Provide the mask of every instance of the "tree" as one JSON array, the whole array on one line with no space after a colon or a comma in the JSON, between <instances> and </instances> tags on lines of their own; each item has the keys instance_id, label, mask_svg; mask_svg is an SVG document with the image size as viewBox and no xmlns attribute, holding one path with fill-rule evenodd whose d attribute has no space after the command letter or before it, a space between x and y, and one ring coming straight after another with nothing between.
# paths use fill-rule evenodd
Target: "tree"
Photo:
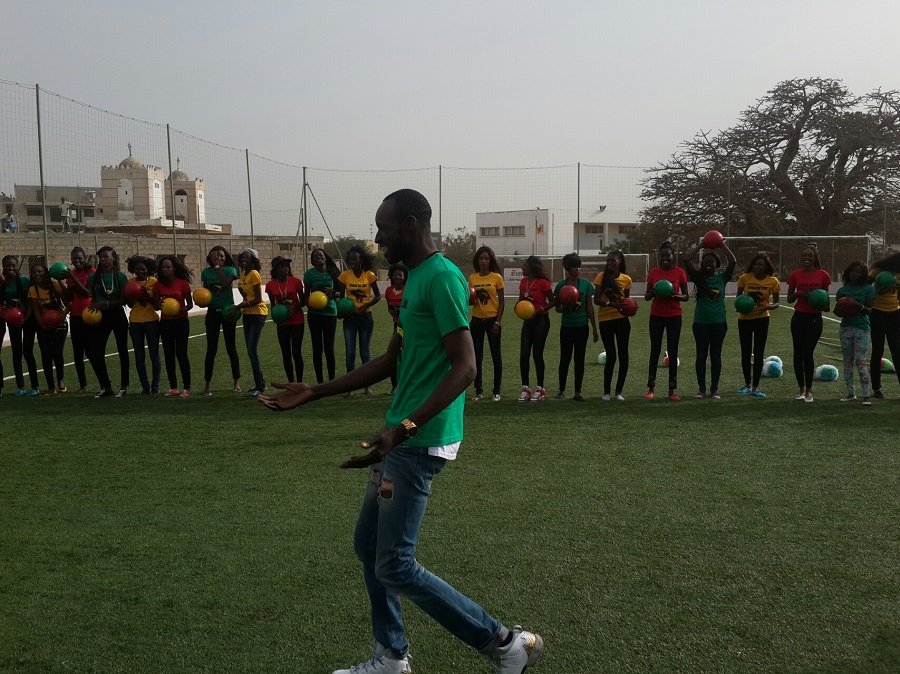
<instances>
[{"instance_id":1,"label":"tree","mask_svg":"<svg viewBox=\"0 0 900 674\"><path fill-rule=\"evenodd\" d=\"M471 270L472 262L476 248L476 237L474 232L467 231L464 227L458 227L453 233L443 237L443 255L455 263L461 269L465 271Z\"/></svg>"},{"instance_id":2,"label":"tree","mask_svg":"<svg viewBox=\"0 0 900 674\"><path fill-rule=\"evenodd\" d=\"M642 199L654 202L641 212L642 228L648 229L639 236L659 242L668 237L693 239L712 227L736 235L824 235L881 233L885 210L892 220L900 210L895 171L900 163L900 92L879 90L856 98L838 80L812 78L784 81L742 113L736 126L717 133L701 132L657 168L643 182Z\"/></svg>"},{"instance_id":3,"label":"tree","mask_svg":"<svg viewBox=\"0 0 900 674\"><path fill-rule=\"evenodd\" d=\"M351 247L358 246L368 251L367 241L357 238L352 235L347 235L343 236L335 236L332 241L324 245L325 250L330 256L336 260L342 258L346 263L347 253ZM387 269L389 266L383 253L379 250L374 253L370 253L373 260L373 271L379 269Z\"/></svg>"}]
</instances>

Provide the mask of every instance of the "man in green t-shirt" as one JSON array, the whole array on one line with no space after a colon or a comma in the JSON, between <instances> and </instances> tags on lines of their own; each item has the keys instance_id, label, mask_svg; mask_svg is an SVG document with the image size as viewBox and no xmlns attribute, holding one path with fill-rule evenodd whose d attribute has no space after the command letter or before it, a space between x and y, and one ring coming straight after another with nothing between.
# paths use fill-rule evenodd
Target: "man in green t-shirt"
<instances>
[{"instance_id":1,"label":"man in green t-shirt","mask_svg":"<svg viewBox=\"0 0 900 674\"><path fill-rule=\"evenodd\" d=\"M376 644L372 659L355 669L337 670L334 674L365 671L371 674L408 674L411 670L399 596L403 594L460 639L493 660L496 674L520 673L537 662L543 648L542 638L517 626L510 630L486 612L483 608L422 567L415 559L415 547L433 479L456 454L463 436L464 392L475 376L474 348L468 328L468 284L459 269L436 251L431 234L431 208L423 194L405 188L386 197L376 213L377 243L386 248L386 256L391 265L402 261L409 270L397 330L385 354L336 379L311 387L305 384L272 384L286 392L276 396L260 396L261 403L276 412L291 409L319 399L369 386L397 372L398 384L384 428L361 446L370 453L344 461L342 468L369 467L369 477L357 524L354 543L372 606L372 626Z\"/></svg>"}]
</instances>

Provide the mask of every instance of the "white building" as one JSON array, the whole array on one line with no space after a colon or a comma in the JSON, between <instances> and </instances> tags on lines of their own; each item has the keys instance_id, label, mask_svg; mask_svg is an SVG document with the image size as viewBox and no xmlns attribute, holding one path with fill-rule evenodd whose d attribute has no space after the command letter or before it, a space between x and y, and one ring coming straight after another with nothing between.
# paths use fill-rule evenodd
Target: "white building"
<instances>
[{"instance_id":1,"label":"white building","mask_svg":"<svg viewBox=\"0 0 900 674\"><path fill-rule=\"evenodd\" d=\"M573 246L578 253L595 254L601 250L605 251L619 243L624 241L626 234L639 226L637 222L574 222L573 227Z\"/></svg>"},{"instance_id":2,"label":"white building","mask_svg":"<svg viewBox=\"0 0 900 674\"><path fill-rule=\"evenodd\" d=\"M489 246L497 256L528 255L547 256L550 251L549 222L549 210L537 208L528 210L480 213L476 213L476 247Z\"/></svg>"}]
</instances>

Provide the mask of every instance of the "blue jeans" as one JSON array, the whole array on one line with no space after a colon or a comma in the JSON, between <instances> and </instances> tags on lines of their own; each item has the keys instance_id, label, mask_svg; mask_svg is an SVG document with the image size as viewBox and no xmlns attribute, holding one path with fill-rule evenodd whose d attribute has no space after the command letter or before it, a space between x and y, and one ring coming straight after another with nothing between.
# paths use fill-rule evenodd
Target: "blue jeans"
<instances>
[{"instance_id":1,"label":"blue jeans","mask_svg":"<svg viewBox=\"0 0 900 674\"><path fill-rule=\"evenodd\" d=\"M370 312L361 317L352 316L345 319L343 327L346 353L346 369L348 373L355 368L356 354L356 337L359 336L359 347L362 364L369 362L370 358L370 343L374 327L374 322Z\"/></svg>"},{"instance_id":2,"label":"blue jeans","mask_svg":"<svg viewBox=\"0 0 900 674\"><path fill-rule=\"evenodd\" d=\"M372 608L372 624L375 640L401 655L408 650L401 610L400 594L404 595L463 642L479 650L489 647L500 631L501 624L481 607L420 565L415 557L415 550L433 479L444 467L446 460L428 455L426 448L398 445L381 463L370 467L368 481L354 536L355 552L362 563L364 578Z\"/></svg>"},{"instance_id":3,"label":"blue jeans","mask_svg":"<svg viewBox=\"0 0 900 674\"><path fill-rule=\"evenodd\" d=\"M160 336L159 329L159 321L153 321L144 322L130 322L129 331L133 344L135 356L135 367L144 392L158 391L161 373L161 363L159 355ZM145 342L151 365L152 381L148 380L145 356Z\"/></svg>"},{"instance_id":4,"label":"blue jeans","mask_svg":"<svg viewBox=\"0 0 900 674\"><path fill-rule=\"evenodd\" d=\"M254 389L261 391L265 388L265 379L262 371L258 353L258 348L262 331L266 321L266 315L258 315L244 314L243 321L245 341L254 379Z\"/></svg>"}]
</instances>

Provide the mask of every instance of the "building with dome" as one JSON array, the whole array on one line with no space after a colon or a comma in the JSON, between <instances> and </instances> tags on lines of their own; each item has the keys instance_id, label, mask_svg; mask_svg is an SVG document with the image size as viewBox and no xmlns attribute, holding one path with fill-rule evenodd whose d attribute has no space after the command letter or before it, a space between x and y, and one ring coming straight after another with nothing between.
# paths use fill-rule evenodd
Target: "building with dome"
<instances>
[{"instance_id":1,"label":"building with dome","mask_svg":"<svg viewBox=\"0 0 900 674\"><path fill-rule=\"evenodd\" d=\"M145 166L131 154L131 148L129 143L129 155L116 166L101 166L101 187L98 204L104 220L121 221L151 221L166 219L165 196L165 175L161 167Z\"/></svg>"},{"instance_id":2,"label":"building with dome","mask_svg":"<svg viewBox=\"0 0 900 674\"><path fill-rule=\"evenodd\" d=\"M165 183L165 200L166 218L172 220L170 189L170 184L174 195L175 221L190 225L206 225L206 207L203 180L199 178L191 179L188 174L180 169L180 159L178 162L179 168L173 171Z\"/></svg>"}]
</instances>

